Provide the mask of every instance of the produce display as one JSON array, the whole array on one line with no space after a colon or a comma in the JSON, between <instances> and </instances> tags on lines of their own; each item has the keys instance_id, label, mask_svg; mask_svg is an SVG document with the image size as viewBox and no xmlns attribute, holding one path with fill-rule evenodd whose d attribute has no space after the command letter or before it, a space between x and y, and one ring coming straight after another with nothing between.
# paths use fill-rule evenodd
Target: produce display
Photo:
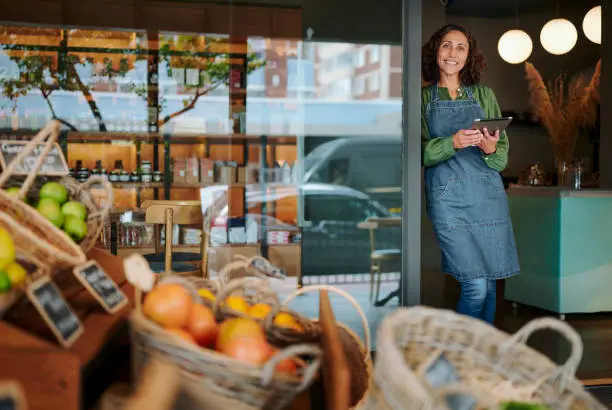
<instances>
[{"instance_id":1,"label":"produce display","mask_svg":"<svg viewBox=\"0 0 612 410\"><path fill-rule=\"evenodd\" d=\"M85 205L78 201L69 199L68 190L60 182L46 182L41 188L38 194L38 200L35 204L31 204L27 197L23 200L31 205L44 217L57 227L62 230L77 243L84 239L87 235L88 229L86 221L87 215L87 209ZM12 187L5 190L8 194L16 196L20 189L19 187Z\"/></svg>"},{"instance_id":2,"label":"produce display","mask_svg":"<svg viewBox=\"0 0 612 410\"><path fill-rule=\"evenodd\" d=\"M256 303L251 305L245 298L235 295L230 295L225 298L223 305L234 311L250 317L256 320L263 320L270 312L272 308L269 304L263 303ZM291 329L300 332L305 331L298 321L288 313L284 312L279 312L274 318L273 323L279 327ZM210 290L205 288L201 288L197 290L200 297L206 301L212 303L216 303L216 295Z\"/></svg>"},{"instance_id":3,"label":"produce display","mask_svg":"<svg viewBox=\"0 0 612 410\"><path fill-rule=\"evenodd\" d=\"M5 293L14 288L22 286L25 282L27 278L27 271L16 259L15 244L9 232L4 229L0 228L0 294Z\"/></svg>"},{"instance_id":4,"label":"produce display","mask_svg":"<svg viewBox=\"0 0 612 410\"><path fill-rule=\"evenodd\" d=\"M265 332L259 320L266 316L271 310L270 305L259 303L251 305L240 295L228 295L221 304L244 314L244 317L230 318L218 322L212 309L194 300L189 291L182 284L170 283L162 283L154 288L146 297L143 304L143 315L172 334L204 349L210 349L242 362L257 365L264 365L278 350L267 341ZM296 372L301 361L297 358L289 358L279 362L275 371L292 374ZM291 315L281 311L273 322L279 326L300 330L300 326ZM198 294L203 298L214 302L216 297L209 289L199 289Z\"/></svg>"}]
</instances>

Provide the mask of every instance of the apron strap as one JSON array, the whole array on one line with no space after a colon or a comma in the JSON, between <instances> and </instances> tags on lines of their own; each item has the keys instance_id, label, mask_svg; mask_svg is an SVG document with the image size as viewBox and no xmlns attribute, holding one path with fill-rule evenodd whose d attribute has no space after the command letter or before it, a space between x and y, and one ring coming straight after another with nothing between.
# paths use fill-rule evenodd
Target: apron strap
<instances>
[{"instance_id":1,"label":"apron strap","mask_svg":"<svg viewBox=\"0 0 612 410\"><path fill-rule=\"evenodd\" d=\"M438 99L438 84L436 81L433 85L432 89L431 98L432 101L437 101Z\"/></svg>"},{"instance_id":2,"label":"apron strap","mask_svg":"<svg viewBox=\"0 0 612 410\"><path fill-rule=\"evenodd\" d=\"M471 86L467 86L465 87L464 87L469 100L475 102L472 91L472 87Z\"/></svg>"}]
</instances>

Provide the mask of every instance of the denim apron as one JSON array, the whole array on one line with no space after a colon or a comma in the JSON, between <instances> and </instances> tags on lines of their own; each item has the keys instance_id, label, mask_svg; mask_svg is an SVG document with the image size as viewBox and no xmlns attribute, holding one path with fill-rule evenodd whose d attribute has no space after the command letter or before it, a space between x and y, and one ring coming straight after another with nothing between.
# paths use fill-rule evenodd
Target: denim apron
<instances>
[{"instance_id":1,"label":"denim apron","mask_svg":"<svg viewBox=\"0 0 612 410\"><path fill-rule=\"evenodd\" d=\"M496 279L503 279L519 273L518 257L509 213L508 202L500 174L486 164L481 150L477 147L468 147L457 151L453 157L436 165L425 169L425 181L427 210L442 251L442 272L452 275L460 282L479 278ZM426 116L431 138L451 136L461 129L469 129L476 118L486 118L484 111L473 97L470 87L464 87L467 96L467 100L441 101L438 96L438 87L436 83L432 89L432 98L426 109Z\"/></svg>"}]
</instances>

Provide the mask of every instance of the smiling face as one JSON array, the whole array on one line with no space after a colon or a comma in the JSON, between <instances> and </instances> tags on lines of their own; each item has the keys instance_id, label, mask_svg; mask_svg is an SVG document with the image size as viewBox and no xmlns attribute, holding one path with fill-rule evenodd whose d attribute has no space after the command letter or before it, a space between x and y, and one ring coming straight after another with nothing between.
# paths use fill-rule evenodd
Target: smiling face
<instances>
[{"instance_id":1,"label":"smiling face","mask_svg":"<svg viewBox=\"0 0 612 410\"><path fill-rule=\"evenodd\" d=\"M468 57L469 51L469 44L467 36L459 31L454 30L449 32L443 37L438 50L437 62L440 72L440 77L446 77L458 75L464 67Z\"/></svg>"}]
</instances>

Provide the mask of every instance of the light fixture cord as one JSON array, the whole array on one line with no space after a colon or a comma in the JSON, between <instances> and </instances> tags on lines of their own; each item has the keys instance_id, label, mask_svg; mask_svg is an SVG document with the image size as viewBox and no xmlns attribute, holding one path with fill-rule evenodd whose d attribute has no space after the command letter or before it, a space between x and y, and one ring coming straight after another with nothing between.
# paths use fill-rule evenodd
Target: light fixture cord
<instances>
[{"instance_id":1,"label":"light fixture cord","mask_svg":"<svg viewBox=\"0 0 612 410\"><path fill-rule=\"evenodd\" d=\"M515 0L515 24L517 28L521 28L519 26L519 0Z\"/></svg>"},{"instance_id":2,"label":"light fixture cord","mask_svg":"<svg viewBox=\"0 0 612 410\"><path fill-rule=\"evenodd\" d=\"M559 18L560 16L560 1L558 0L556 0L556 17Z\"/></svg>"}]
</instances>

